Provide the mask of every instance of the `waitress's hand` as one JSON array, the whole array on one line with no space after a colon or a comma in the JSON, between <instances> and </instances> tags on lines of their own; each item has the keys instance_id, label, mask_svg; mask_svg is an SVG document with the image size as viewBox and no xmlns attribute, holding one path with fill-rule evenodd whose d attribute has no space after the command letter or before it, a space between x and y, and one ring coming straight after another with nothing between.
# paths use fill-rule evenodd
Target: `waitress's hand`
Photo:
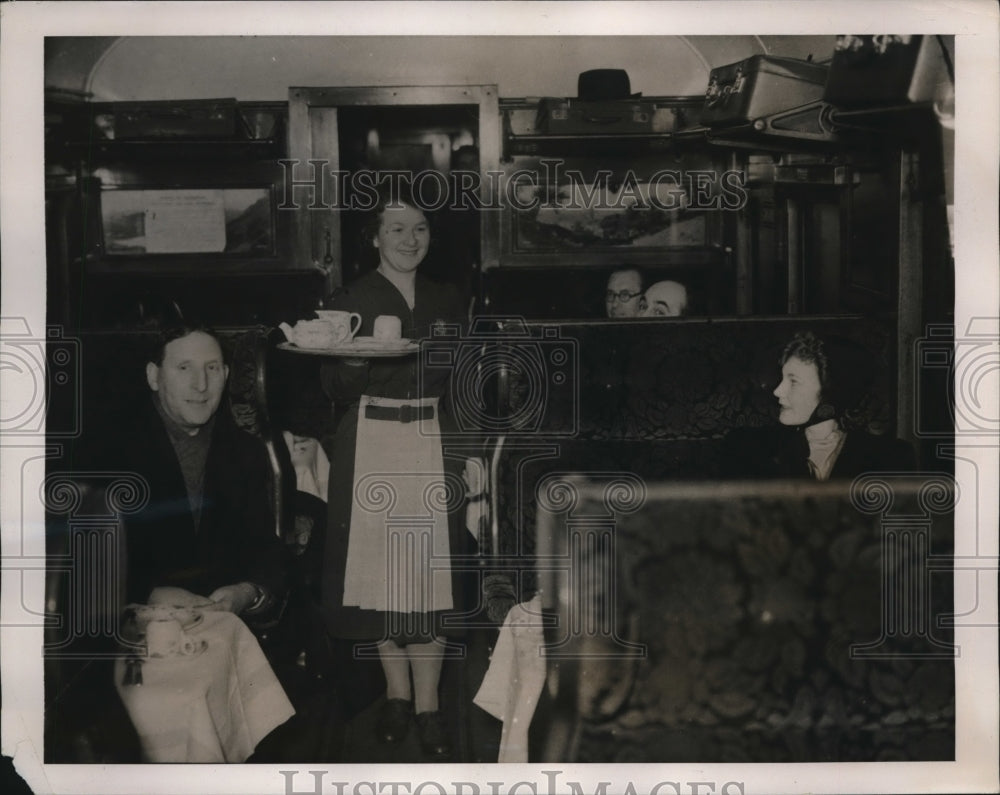
<instances>
[{"instance_id":1,"label":"waitress's hand","mask_svg":"<svg viewBox=\"0 0 1000 795\"><path fill-rule=\"evenodd\" d=\"M346 357L341 359L342 362L350 366L356 367L365 366L369 363L369 359L360 357Z\"/></svg>"}]
</instances>

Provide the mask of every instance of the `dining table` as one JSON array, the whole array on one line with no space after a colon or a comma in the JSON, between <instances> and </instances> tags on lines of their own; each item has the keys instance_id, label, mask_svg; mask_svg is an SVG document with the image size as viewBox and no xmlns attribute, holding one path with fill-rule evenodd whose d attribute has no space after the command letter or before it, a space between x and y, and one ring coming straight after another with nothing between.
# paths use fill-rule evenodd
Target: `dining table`
<instances>
[{"instance_id":1,"label":"dining table","mask_svg":"<svg viewBox=\"0 0 1000 795\"><path fill-rule=\"evenodd\" d=\"M189 640L187 653L180 652L160 657L148 655L139 643L116 659L114 667L115 686L138 734L144 760L157 763L243 763L263 738L296 713L252 632L238 616L222 610L203 610L183 630Z\"/></svg>"}]
</instances>

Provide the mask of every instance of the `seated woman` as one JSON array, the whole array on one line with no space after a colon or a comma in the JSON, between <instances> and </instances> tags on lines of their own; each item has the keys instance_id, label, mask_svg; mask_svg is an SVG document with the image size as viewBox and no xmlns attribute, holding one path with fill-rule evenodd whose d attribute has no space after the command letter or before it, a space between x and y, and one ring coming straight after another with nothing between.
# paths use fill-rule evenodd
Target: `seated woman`
<instances>
[{"instance_id":1,"label":"seated woman","mask_svg":"<svg viewBox=\"0 0 1000 795\"><path fill-rule=\"evenodd\" d=\"M778 400L780 427L737 429L727 436L723 452L722 475L733 478L810 478L821 481L840 478L853 478L867 471L908 471L914 468L913 452L907 443L894 438L870 434L861 427L858 409L868 387L870 368L867 355L860 347L846 340L834 339L823 341L810 332L795 334L780 356L781 380L773 393Z\"/></svg>"}]
</instances>

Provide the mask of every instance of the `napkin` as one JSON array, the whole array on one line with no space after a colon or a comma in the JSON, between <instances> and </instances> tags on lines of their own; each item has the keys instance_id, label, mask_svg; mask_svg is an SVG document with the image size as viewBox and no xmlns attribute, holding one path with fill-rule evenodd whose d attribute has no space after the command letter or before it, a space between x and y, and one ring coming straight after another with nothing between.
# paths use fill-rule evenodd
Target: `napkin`
<instances>
[{"instance_id":1,"label":"napkin","mask_svg":"<svg viewBox=\"0 0 1000 795\"><path fill-rule=\"evenodd\" d=\"M314 495L326 503L328 494L328 481L330 466L327 455L317 440L311 437L297 436L286 430L282 434L289 451L296 478L296 490Z\"/></svg>"},{"instance_id":2,"label":"napkin","mask_svg":"<svg viewBox=\"0 0 1000 795\"><path fill-rule=\"evenodd\" d=\"M515 762L526 763L528 759L528 730L546 677L546 664L543 639L541 595L537 594L530 602L518 604L511 608L500 631L486 675L473 701L476 705L503 722L498 762Z\"/></svg>"},{"instance_id":3,"label":"napkin","mask_svg":"<svg viewBox=\"0 0 1000 795\"><path fill-rule=\"evenodd\" d=\"M163 605L176 607L199 608L211 607L213 603L208 598L179 587L171 586L156 586L150 593L148 600L148 605Z\"/></svg>"}]
</instances>

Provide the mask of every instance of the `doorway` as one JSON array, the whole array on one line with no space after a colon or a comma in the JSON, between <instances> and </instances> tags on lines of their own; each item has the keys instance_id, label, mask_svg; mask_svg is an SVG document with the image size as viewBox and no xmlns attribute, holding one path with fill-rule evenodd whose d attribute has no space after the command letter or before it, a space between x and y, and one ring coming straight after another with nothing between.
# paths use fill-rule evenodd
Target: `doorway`
<instances>
[{"instance_id":1,"label":"doorway","mask_svg":"<svg viewBox=\"0 0 1000 795\"><path fill-rule=\"evenodd\" d=\"M432 226L432 246L420 271L430 278L455 284L468 299L477 294L480 272L498 259L498 220L495 213L476 210L458 194L470 192L484 205L496 204L488 193L491 183L482 176L497 169L499 161L499 112L495 86L440 86L434 87L294 88L290 91L289 120L289 148L298 186L313 178L322 201L299 202L296 211L296 256L326 271L328 291L348 283L378 263L364 231L376 187L408 182L427 212Z\"/></svg>"}]
</instances>

